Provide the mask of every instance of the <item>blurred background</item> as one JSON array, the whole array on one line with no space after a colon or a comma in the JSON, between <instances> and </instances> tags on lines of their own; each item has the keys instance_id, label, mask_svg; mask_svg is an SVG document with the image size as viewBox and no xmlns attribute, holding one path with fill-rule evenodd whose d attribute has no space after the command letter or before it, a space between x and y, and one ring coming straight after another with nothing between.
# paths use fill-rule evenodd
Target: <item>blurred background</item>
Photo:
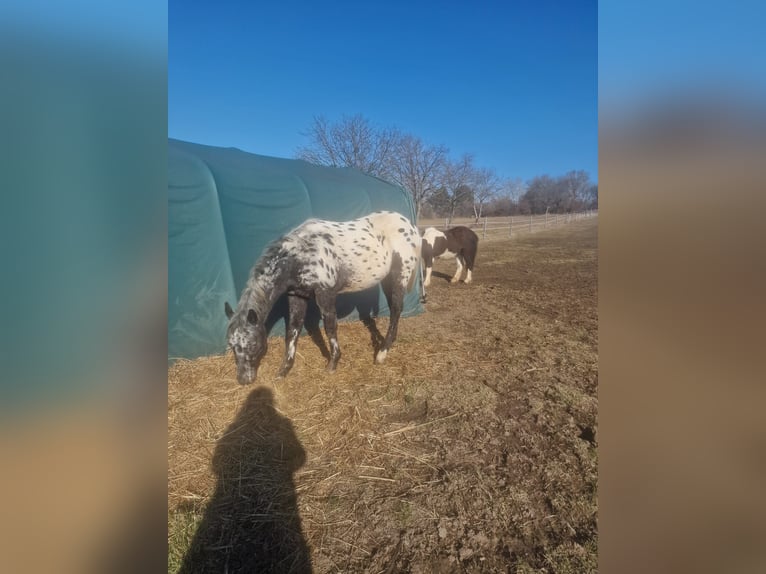
<instances>
[{"instance_id":1,"label":"blurred background","mask_svg":"<svg viewBox=\"0 0 766 574\"><path fill-rule=\"evenodd\" d=\"M0 316L2 320L0 395L0 455L3 517L0 540L0 572L103 572L161 570L165 555L165 481L166 329L167 9L161 2L13 1L0 5L0 159L2 171Z\"/></svg>"},{"instance_id":2,"label":"blurred background","mask_svg":"<svg viewBox=\"0 0 766 574\"><path fill-rule=\"evenodd\" d=\"M766 76L763 72L766 49L761 35L764 8L756 3L689 2L599 3L599 178L601 185L599 236L600 443L599 448L599 564L603 572L760 572L766 565L764 513L766 509L764 450L766 443L761 405L766 404L762 351L764 340L766 257L762 218L766 201Z\"/></svg>"},{"instance_id":3,"label":"blurred background","mask_svg":"<svg viewBox=\"0 0 766 574\"><path fill-rule=\"evenodd\" d=\"M10 2L0 8L2 229L0 451L3 499L0 572L150 571L162 569L166 554L166 323L167 7L153 2L40 1ZM766 566L766 494L763 361L766 248L762 232L766 184L766 82L761 4L747 2L601 3L599 7L600 357L600 569L604 572L762 572Z\"/></svg>"}]
</instances>

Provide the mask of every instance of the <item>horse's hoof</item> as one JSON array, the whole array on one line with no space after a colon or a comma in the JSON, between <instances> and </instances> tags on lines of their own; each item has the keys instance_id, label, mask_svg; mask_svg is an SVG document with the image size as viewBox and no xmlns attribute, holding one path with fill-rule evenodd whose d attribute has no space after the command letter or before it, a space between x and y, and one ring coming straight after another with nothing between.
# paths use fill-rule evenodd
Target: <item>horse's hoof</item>
<instances>
[{"instance_id":1,"label":"horse's hoof","mask_svg":"<svg viewBox=\"0 0 766 574\"><path fill-rule=\"evenodd\" d=\"M376 357L375 361L377 364L381 364L385 361L387 354L387 350L382 350L380 351L379 351Z\"/></svg>"},{"instance_id":2,"label":"horse's hoof","mask_svg":"<svg viewBox=\"0 0 766 574\"><path fill-rule=\"evenodd\" d=\"M332 373L336 371L337 365L330 364L328 363L327 367L326 365L326 370L328 373Z\"/></svg>"}]
</instances>

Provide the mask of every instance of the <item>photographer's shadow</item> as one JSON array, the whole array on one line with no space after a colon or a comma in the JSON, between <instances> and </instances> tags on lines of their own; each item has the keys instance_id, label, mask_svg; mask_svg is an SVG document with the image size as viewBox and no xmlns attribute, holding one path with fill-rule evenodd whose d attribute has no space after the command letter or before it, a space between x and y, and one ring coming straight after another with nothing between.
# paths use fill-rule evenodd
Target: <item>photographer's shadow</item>
<instances>
[{"instance_id":1,"label":"photographer's shadow","mask_svg":"<svg viewBox=\"0 0 766 574\"><path fill-rule=\"evenodd\" d=\"M183 562L180 573L251 573L262 572L285 573L312 573L308 547L302 532L293 475L305 462L305 453L289 420L276 412L272 390L266 387L259 387L251 392L236 418L217 443L212 462L217 481L216 489Z\"/></svg>"}]
</instances>

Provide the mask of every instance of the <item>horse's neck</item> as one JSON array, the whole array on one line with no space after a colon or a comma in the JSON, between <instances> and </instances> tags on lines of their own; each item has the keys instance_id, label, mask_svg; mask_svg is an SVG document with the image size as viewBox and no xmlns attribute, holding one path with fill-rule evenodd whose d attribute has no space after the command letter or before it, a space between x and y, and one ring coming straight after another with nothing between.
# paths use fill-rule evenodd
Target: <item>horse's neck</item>
<instances>
[{"instance_id":1,"label":"horse's neck","mask_svg":"<svg viewBox=\"0 0 766 574\"><path fill-rule=\"evenodd\" d=\"M265 321L276 301L279 297L286 289L286 278L283 266L276 266L272 272L259 274L257 277L251 277L246 288L239 306L245 313L249 309L254 309L257 315Z\"/></svg>"}]
</instances>

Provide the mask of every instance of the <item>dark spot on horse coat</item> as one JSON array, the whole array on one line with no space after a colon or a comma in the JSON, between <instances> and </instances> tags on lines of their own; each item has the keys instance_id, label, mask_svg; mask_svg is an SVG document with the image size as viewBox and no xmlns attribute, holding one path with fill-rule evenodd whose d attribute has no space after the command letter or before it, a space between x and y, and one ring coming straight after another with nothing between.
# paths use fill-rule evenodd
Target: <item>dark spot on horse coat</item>
<instances>
[{"instance_id":1,"label":"dark spot on horse coat","mask_svg":"<svg viewBox=\"0 0 766 574\"><path fill-rule=\"evenodd\" d=\"M403 261L401 255L397 252L392 252L391 265L391 275L396 279L401 278L403 269ZM399 285L398 281L395 281L395 285L398 286Z\"/></svg>"}]
</instances>

